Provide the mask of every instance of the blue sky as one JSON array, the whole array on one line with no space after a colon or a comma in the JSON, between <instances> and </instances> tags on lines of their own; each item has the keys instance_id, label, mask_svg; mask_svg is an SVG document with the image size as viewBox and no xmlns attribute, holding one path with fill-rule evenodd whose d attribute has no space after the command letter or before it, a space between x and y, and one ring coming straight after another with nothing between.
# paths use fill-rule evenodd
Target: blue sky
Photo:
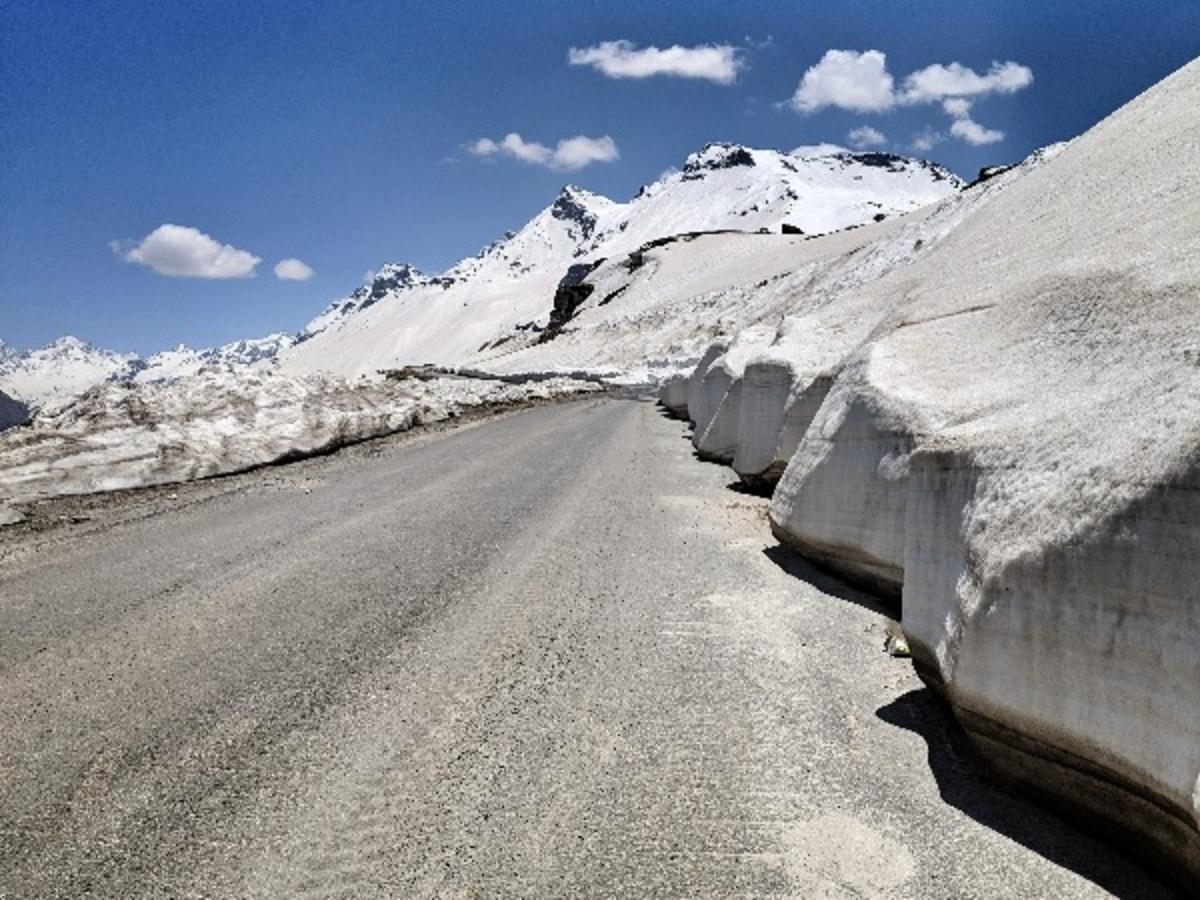
<instances>
[{"instance_id":1,"label":"blue sky","mask_svg":"<svg viewBox=\"0 0 1200 900\"><path fill-rule=\"evenodd\" d=\"M69 333L113 349L149 352L182 342L200 346L297 327L385 261L408 261L435 272L531 217L568 181L623 200L710 139L781 148L824 141L846 144L850 130L868 125L886 137L881 149L927 156L970 176L982 165L1017 160L1038 146L1075 135L1200 53L1200 3L888 2L688 3L494 2L73 2L5 0L0 5L0 339L22 348ZM609 77L621 53L595 50L589 64L568 65L568 52L629 41L627 65L646 68L645 47L728 47L737 72L723 84L719 58L700 65L701 76ZM944 107L945 95L904 96L906 75L955 63L942 77L980 76L968 109ZM852 51L850 74L894 77L891 100L857 94L820 66L830 49ZM253 277L171 277L153 268L187 272L194 258L174 259L180 242L216 275L243 275L258 257ZM277 279L272 267L284 258L299 258L314 273L306 280ZM526 161L502 152L498 142L515 131ZM196 229L139 243L165 223ZM790 103L808 69L819 67L802 102ZM579 135L612 144L569 145L555 157L558 142ZM214 258L198 232L236 249ZM924 130L942 138L922 154L912 144ZM993 62L1015 63L1003 88Z\"/></svg>"}]
</instances>

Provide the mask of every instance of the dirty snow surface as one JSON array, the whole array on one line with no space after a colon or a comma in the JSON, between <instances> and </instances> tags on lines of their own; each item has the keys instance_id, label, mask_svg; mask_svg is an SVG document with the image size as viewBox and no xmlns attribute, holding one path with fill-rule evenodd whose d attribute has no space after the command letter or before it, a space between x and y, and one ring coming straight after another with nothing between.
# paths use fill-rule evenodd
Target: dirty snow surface
<instances>
[{"instance_id":1,"label":"dirty snow surface","mask_svg":"<svg viewBox=\"0 0 1200 900\"><path fill-rule=\"evenodd\" d=\"M36 416L29 425L0 433L0 510L7 505L12 519L15 505L47 497L172 483L234 472L269 463L329 451L343 445L458 415L469 407L551 397L567 393L598 389L594 384L555 379L526 384L455 378L395 381L383 378L351 384L330 376L285 377L273 372L206 373L155 383L114 382L95 387L73 404Z\"/></svg>"}]
</instances>

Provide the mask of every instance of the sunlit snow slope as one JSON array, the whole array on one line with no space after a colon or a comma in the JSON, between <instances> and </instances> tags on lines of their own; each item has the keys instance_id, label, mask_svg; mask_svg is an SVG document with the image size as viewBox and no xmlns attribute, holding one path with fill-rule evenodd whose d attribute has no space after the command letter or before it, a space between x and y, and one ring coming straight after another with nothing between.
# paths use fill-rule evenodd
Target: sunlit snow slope
<instances>
[{"instance_id":1,"label":"sunlit snow slope","mask_svg":"<svg viewBox=\"0 0 1200 900\"><path fill-rule=\"evenodd\" d=\"M371 283L323 312L305 329L303 342L280 355L282 371L300 373L327 371L352 377L403 364L463 364L483 357L501 341L539 334L547 325L556 287L572 265L586 270L606 259L624 256L653 239L692 232L733 231L822 234L897 216L954 194L962 187L959 178L936 164L883 154L828 152L822 155L791 154L713 143L688 158L683 168L642 189L633 200L622 204L568 185L553 204L521 228L434 278L406 266L386 266Z\"/></svg>"}]
</instances>

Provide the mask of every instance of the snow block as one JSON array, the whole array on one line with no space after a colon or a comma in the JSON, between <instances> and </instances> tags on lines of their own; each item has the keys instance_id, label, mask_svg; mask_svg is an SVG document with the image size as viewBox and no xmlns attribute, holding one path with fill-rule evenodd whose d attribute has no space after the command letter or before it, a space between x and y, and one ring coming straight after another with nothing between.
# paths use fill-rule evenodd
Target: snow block
<instances>
[{"instance_id":1,"label":"snow block","mask_svg":"<svg viewBox=\"0 0 1200 900\"><path fill-rule=\"evenodd\" d=\"M1200 870L1200 662L1200 450L1183 472L1079 531L1041 535L1027 547L992 561L972 546L989 515L988 502L1007 474L961 450L915 451L909 481L903 619L916 667L924 680L943 695L997 773L1101 829L1184 884L1196 885ZM1126 494L1130 485L1115 482L1099 487L1109 498Z\"/></svg>"},{"instance_id":2,"label":"snow block","mask_svg":"<svg viewBox=\"0 0 1200 900\"><path fill-rule=\"evenodd\" d=\"M766 357L751 361L744 370L737 430L737 445L733 460L733 468L744 481L770 482L777 479L782 470L773 472L779 435L783 427L785 412L791 399L796 378L792 365L788 361Z\"/></svg>"},{"instance_id":3,"label":"snow block","mask_svg":"<svg viewBox=\"0 0 1200 900\"><path fill-rule=\"evenodd\" d=\"M860 290L862 299L891 311L842 371L779 482L769 513L779 540L850 576L902 594L903 624L917 670L945 698L999 776L1078 816L1084 826L1110 833L1192 893L1200 880L1200 376L1200 166L1194 110L1200 107L1200 59L1143 94L1007 189L924 257Z\"/></svg>"},{"instance_id":4,"label":"snow block","mask_svg":"<svg viewBox=\"0 0 1200 900\"><path fill-rule=\"evenodd\" d=\"M714 403L711 399L714 390L703 390L704 381L709 371L717 360L727 352L730 343L725 340L718 340L708 346L689 378L688 393L688 418L694 423L696 432L702 431L707 424L715 408L715 403L720 401L719 395Z\"/></svg>"},{"instance_id":5,"label":"snow block","mask_svg":"<svg viewBox=\"0 0 1200 900\"><path fill-rule=\"evenodd\" d=\"M899 597L904 580L905 527L908 465L914 442L914 427L880 397L864 389L854 376L848 376L834 388L793 455L772 498L769 515L774 535L783 543L847 578L889 597Z\"/></svg>"},{"instance_id":6,"label":"snow block","mask_svg":"<svg viewBox=\"0 0 1200 900\"><path fill-rule=\"evenodd\" d=\"M693 438L697 453L703 459L724 463L730 463L736 454L741 400L743 389L743 379L734 375L728 367L717 365L710 371L720 373L705 380L715 392L726 386L706 429Z\"/></svg>"},{"instance_id":7,"label":"snow block","mask_svg":"<svg viewBox=\"0 0 1200 900\"><path fill-rule=\"evenodd\" d=\"M744 329L730 345L725 354L715 359L701 383L699 394L699 413L708 419L702 426L699 419L692 440L699 455L705 459L725 463L732 462L737 448L743 375L747 363L769 345L775 336L775 329L761 326Z\"/></svg>"},{"instance_id":8,"label":"snow block","mask_svg":"<svg viewBox=\"0 0 1200 900\"><path fill-rule=\"evenodd\" d=\"M687 418L688 405L687 398L690 373L676 373L664 379L659 391L659 402L665 409L673 415L682 418Z\"/></svg>"},{"instance_id":9,"label":"snow block","mask_svg":"<svg viewBox=\"0 0 1200 900\"><path fill-rule=\"evenodd\" d=\"M738 426L737 448L732 465L743 481L753 487L774 488L826 398L833 381L832 376L822 375L810 380L799 379L790 364L780 360L757 359L746 367L743 383Z\"/></svg>"}]
</instances>

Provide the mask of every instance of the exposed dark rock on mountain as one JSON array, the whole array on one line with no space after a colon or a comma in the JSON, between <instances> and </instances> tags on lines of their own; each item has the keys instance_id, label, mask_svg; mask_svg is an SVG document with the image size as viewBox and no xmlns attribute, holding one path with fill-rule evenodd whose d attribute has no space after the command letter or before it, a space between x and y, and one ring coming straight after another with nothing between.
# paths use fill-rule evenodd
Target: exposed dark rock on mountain
<instances>
[{"instance_id":1,"label":"exposed dark rock on mountain","mask_svg":"<svg viewBox=\"0 0 1200 900\"><path fill-rule=\"evenodd\" d=\"M0 391L0 431L24 423L28 418L30 409L25 405Z\"/></svg>"}]
</instances>

